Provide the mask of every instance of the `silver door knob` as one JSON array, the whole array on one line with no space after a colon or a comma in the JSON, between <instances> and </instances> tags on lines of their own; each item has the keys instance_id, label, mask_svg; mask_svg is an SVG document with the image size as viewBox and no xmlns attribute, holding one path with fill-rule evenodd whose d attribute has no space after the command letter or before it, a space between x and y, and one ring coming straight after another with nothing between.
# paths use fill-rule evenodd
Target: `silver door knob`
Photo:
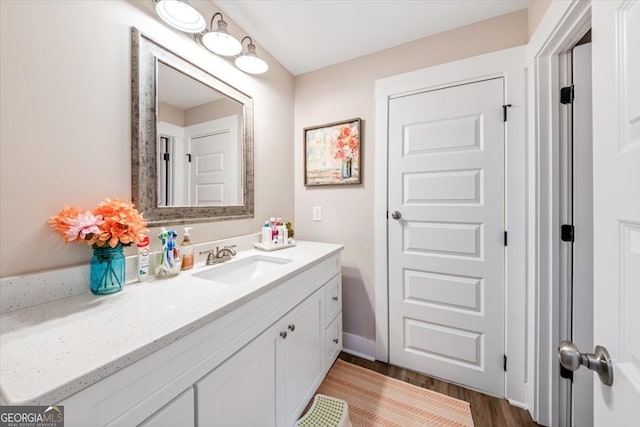
<instances>
[{"instance_id":1,"label":"silver door knob","mask_svg":"<svg viewBox=\"0 0 640 427\"><path fill-rule=\"evenodd\" d=\"M393 219L397 220L401 219L402 215L401 212L397 211L393 211L391 216L392 216Z\"/></svg>"},{"instance_id":2,"label":"silver door knob","mask_svg":"<svg viewBox=\"0 0 640 427\"><path fill-rule=\"evenodd\" d=\"M568 341L564 341L559 344L558 352L561 365L565 368L571 371L576 371L582 364L589 369L597 372L602 383L609 386L613 385L613 368L611 359L605 347L599 346L595 347L594 353L580 353L578 349L574 343Z\"/></svg>"}]
</instances>

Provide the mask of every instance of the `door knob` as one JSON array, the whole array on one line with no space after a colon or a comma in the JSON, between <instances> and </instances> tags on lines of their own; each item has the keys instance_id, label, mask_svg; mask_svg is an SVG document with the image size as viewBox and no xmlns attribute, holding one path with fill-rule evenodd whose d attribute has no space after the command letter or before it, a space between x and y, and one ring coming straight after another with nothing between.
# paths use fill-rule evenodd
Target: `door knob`
<instances>
[{"instance_id":1,"label":"door knob","mask_svg":"<svg viewBox=\"0 0 640 427\"><path fill-rule=\"evenodd\" d=\"M397 220L401 219L402 215L401 212L397 211L393 211L391 215L393 219Z\"/></svg>"},{"instance_id":2,"label":"door knob","mask_svg":"<svg viewBox=\"0 0 640 427\"><path fill-rule=\"evenodd\" d=\"M613 368L611 359L606 348L599 346L595 347L594 353L580 353L578 349L574 343L568 341L564 341L559 344L558 353L561 365L565 368L571 371L576 371L582 364L589 369L597 372L602 383L609 386L613 385Z\"/></svg>"},{"instance_id":3,"label":"door knob","mask_svg":"<svg viewBox=\"0 0 640 427\"><path fill-rule=\"evenodd\" d=\"M291 332L295 331L295 324L290 324L288 327L288 328Z\"/></svg>"}]
</instances>

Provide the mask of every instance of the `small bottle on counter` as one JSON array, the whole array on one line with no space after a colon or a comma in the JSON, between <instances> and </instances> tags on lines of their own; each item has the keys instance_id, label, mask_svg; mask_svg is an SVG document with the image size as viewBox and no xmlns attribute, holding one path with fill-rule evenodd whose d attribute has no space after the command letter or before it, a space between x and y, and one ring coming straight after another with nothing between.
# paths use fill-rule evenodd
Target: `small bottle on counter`
<instances>
[{"instance_id":1,"label":"small bottle on counter","mask_svg":"<svg viewBox=\"0 0 640 427\"><path fill-rule=\"evenodd\" d=\"M187 270L193 268L194 262L194 246L190 239L190 230L194 227L185 227L184 230L183 239L181 243L179 252L182 258L181 270Z\"/></svg>"},{"instance_id":2,"label":"small bottle on counter","mask_svg":"<svg viewBox=\"0 0 640 427\"><path fill-rule=\"evenodd\" d=\"M282 246L286 246L288 243L287 229L286 228L282 222L280 218L279 218L277 222L278 237L279 243Z\"/></svg>"},{"instance_id":3,"label":"small bottle on counter","mask_svg":"<svg viewBox=\"0 0 640 427\"><path fill-rule=\"evenodd\" d=\"M271 217L269 221L269 223L271 231L271 235L272 247L273 245L274 238L277 234L276 223L276 221L275 217Z\"/></svg>"},{"instance_id":4,"label":"small bottle on counter","mask_svg":"<svg viewBox=\"0 0 640 427\"><path fill-rule=\"evenodd\" d=\"M148 236L145 236L141 242L137 244L138 250L138 281L146 281L149 277L149 252L150 240Z\"/></svg>"},{"instance_id":5,"label":"small bottle on counter","mask_svg":"<svg viewBox=\"0 0 640 427\"><path fill-rule=\"evenodd\" d=\"M269 224L269 221L265 221L264 225L262 229L262 243L263 247L267 248L271 248L272 244L272 233L271 228Z\"/></svg>"}]
</instances>

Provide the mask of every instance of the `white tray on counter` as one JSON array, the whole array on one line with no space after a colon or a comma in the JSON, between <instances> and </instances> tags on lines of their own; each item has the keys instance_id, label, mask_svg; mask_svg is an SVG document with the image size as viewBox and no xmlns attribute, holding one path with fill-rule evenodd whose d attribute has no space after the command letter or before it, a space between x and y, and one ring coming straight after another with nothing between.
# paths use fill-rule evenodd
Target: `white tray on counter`
<instances>
[{"instance_id":1,"label":"white tray on counter","mask_svg":"<svg viewBox=\"0 0 640 427\"><path fill-rule=\"evenodd\" d=\"M288 248L296 246L296 244L295 240L291 239L289 239L289 243L285 245L281 245L272 247L267 247L263 246L263 244L259 242L258 243L254 243L254 245L256 249L269 252Z\"/></svg>"}]
</instances>

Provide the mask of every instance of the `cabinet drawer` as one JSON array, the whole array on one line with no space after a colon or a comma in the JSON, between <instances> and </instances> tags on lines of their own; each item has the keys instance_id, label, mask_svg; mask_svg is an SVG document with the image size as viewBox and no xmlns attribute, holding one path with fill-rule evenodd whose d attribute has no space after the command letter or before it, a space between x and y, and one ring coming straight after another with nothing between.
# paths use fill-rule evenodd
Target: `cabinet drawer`
<instances>
[{"instance_id":1,"label":"cabinet drawer","mask_svg":"<svg viewBox=\"0 0 640 427\"><path fill-rule=\"evenodd\" d=\"M325 311L326 315L325 319L326 325L329 325L335 318L338 313L341 312L342 303L341 274L338 274L329 281L325 286Z\"/></svg>"},{"instance_id":2,"label":"cabinet drawer","mask_svg":"<svg viewBox=\"0 0 640 427\"><path fill-rule=\"evenodd\" d=\"M327 372L331 367L342 349L342 326L341 321L342 317L340 313L331 323L326 329L325 338L325 372Z\"/></svg>"}]
</instances>

